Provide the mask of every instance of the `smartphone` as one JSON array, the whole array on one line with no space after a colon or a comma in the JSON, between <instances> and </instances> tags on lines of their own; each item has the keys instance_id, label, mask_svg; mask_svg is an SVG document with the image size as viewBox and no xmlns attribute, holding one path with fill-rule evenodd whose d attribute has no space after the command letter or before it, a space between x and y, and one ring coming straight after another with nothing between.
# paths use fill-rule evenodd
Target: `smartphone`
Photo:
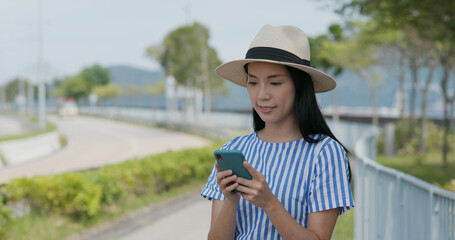
<instances>
[{"instance_id":1,"label":"smartphone","mask_svg":"<svg viewBox=\"0 0 455 240\"><path fill-rule=\"evenodd\" d=\"M243 163L245 160L243 153L239 150L215 150L214 153L215 158L218 163L218 164L223 171L228 170L232 170L234 176L235 175L249 180L253 179L251 175L248 171L243 165ZM233 192L238 192L240 191L234 189Z\"/></svg>"}]
</instances>

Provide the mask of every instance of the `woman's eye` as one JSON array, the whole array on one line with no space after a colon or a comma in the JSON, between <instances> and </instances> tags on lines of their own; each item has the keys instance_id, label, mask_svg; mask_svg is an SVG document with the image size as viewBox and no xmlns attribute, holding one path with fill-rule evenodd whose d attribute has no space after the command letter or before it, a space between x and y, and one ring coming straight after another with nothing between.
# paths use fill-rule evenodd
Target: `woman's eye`
<instances>
[{"instance_id":1,"label":"woman's eye","mask_svg":"<svg viewBox=\"0 0 455 240\"><path fill-rule=\"evenodd\" d=\"M250 85L256 85L257 83L253 81L248 81L247 84Z\"/></svg>"},{"instance_id":2,"label":"woman's eye","mask_svg":"<svg viewBox=\"0 0 455 240\"><path fill-rule=\"evenodd\" d=\"M282 85L281 84L281 82L272 82L271 85L276 86Z\"/></svg>"}]
</instances>

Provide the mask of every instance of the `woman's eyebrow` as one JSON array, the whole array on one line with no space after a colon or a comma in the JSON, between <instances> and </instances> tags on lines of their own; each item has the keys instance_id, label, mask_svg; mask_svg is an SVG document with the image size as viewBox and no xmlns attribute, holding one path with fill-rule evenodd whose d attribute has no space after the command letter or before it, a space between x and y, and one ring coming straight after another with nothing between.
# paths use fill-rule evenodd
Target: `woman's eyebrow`
<instances>
[{"instance_id":1,"label":"woman's eyebrow","mask_svg":"<svg viewBox=\"0 0 455 240\"><path fill-rule=\"evenodd\" d=\"M248 77L253 78L257 78L255 75L248 73Z\"/></svg>"},{"instance_id":2,"label":"woman's eyebrow","mask_svg":"<svg viewBox=\"0 0 455 240\"><path fill-rule=\"evenodd\" d=\"M288 75L282 74L274 74L269 76L266 78L271 79L281 77L283 77L284 75L284 77Z\"/></svg>"}]
</instances>

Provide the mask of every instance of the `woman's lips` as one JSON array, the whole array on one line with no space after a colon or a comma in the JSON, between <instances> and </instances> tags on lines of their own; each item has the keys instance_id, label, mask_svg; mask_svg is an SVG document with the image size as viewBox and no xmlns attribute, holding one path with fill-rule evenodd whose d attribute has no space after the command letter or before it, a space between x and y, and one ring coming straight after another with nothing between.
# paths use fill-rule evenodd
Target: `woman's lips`
<instances>
[{"instance_id":1,"label":"woman's lips","mask_svg":"<svg viewBox=\"0 0 455 240\"><path fill-rule=\"evenodd\" d=\"M269 113L273 111L274 107L259 106L259 110L263 113Z\"/></svg>"}]
</instances>

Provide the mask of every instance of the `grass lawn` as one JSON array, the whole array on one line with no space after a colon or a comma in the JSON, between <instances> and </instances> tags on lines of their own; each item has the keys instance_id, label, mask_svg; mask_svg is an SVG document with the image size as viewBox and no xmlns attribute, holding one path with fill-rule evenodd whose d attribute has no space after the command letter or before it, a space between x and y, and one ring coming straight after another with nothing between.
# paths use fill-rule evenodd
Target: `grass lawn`
<instances>
[{"instance_id":1,"label":"grass lawn","mask_svg":"<svg viewBox=\"0 0 455 240\"><path fill-rule=\"evenodd\" d=\"M25 133L20 135L8 136L4 137L0 137L0 142L4 141L8 141L22 139L35 136L46 133L51 132L57 129L58 128L54 125L48 122L46 124L46 129L42 130L37 130ZM32 117L26 117L28 120L35 124L38 124L38 120L36 118Z\"/></svg>"},{"instance_id":2,"label":"grass lawn","mask_svg":"<svg viewBox=\"0 0 455 240\"><path fill-rule=\"evenodd\" d=\"M354 235L354 215L355 207L340 215L337 220L337 221L332 238L334 240L352 240Z\"/></svg>"},{"instance_id":3,"label":"grass lawn","mask_svg":"<svg viewBox=\"0 0 455 240\"><path fill-rule=\"evenodd\" d=\"M451 191L455 192L455 153L453 152L449 154L447 167L443 167L442 160L441 152L431 151L424 155L424 160L420 163L417 162L414 157L410 156L394 156L392 157L378 156L377 161L381 164L398 170L407 173L425 181L433 184L441 188Z\"/></svg>"}]
</instances>

